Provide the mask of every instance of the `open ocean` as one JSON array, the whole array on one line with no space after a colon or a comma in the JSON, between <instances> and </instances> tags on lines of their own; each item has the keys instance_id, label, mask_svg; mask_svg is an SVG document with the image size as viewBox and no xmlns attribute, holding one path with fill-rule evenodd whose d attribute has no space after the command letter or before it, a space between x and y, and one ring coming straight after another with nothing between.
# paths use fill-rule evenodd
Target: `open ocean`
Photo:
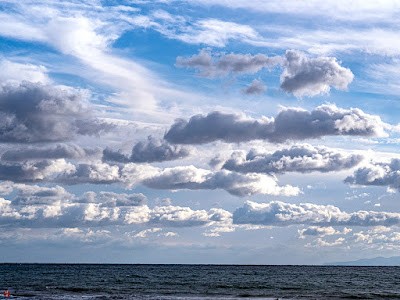
<instances>
[{"instance_id":1,"label":"open ocean","mask_svg":"<svg viewBox=\"0 0 400 300\"><path fill-rule=\"evenodd\" d=\"M255 299L393 299L400 298L400 267L360 267L338 266L255 266L201 265L112 265L78 264L0 264L0 281L1 297L4 290L8 289L11 293L10 299L169 299L236 299L240 298Z\"/></svg>"}]
</instances>

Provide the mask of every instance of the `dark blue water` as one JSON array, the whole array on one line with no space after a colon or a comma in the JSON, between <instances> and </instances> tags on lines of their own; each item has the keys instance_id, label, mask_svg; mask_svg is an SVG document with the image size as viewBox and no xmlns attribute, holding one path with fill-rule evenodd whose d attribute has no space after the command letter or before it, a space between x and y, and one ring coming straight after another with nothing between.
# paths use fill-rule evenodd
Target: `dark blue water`
<instances>
[{"instance_id":1,"label":"dark blue water","mask_svg":"<svg viewBox=\"0 0 400 300\"><path fill-rule=\"evenodd\" d=\"M9 289L14 299L124 299L233 299L243 298L252 299L381 299L387 298L400 299L400 267L359 267L337 266L237 266L203 265L95 265L19 264L0 264L0 290Z\"/></svg>"}]
</instances>

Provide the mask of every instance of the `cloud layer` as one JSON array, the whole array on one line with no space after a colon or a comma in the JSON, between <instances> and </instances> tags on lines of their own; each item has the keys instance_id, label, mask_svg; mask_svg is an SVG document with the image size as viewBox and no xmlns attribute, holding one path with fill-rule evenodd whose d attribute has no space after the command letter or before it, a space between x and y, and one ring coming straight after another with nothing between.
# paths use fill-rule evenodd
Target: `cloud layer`
<instances>
[{"instance_id":1,"label":"cloud layer","mask_svg":"<svg viewBox=\"0 0 400 300\"><path fill-rule=\"evenodd\" d=\"M321 146L316 147L306 144L304 145L296 145L289 148L276 151L272 153L261 153L254 149L247 153L240 151L234 152L231 157L223 164L222 168L233 171L243 173L277 173L294 172L307 173L316 171L321 172L328 172L345 170L356 166L365 158L361 155L357 154L347 154L342 151L331 149Z\"/></svg>"},{"instance_id":2,"label":"cloud layer","mask_svg":"<svg viewBox=\"0 0 400 300\"><path fill-rule=\"evenodd\" d=\"M132 149L131 154L129 157L125 155L119 151L114 151L108 148L103 151L103 161L112 161L124 163L132 162L141 163L159 162L180 159L186 157L190 155L190 150L187 148L175 145L171 145L164 140L158 140L150 136L149 136L147 141L141 141L135 144Z\"/></svg>"},{"instance_id":3,"label":"cloud layer","mask_svg":"<svg viewBox=\"0 0 400 300\"><path fill-rule=\"evenodd\" d=\"M186 189L187 190L208 190L223 189L233 195L242 197L257 194L263 194L289 196L293 196L300 193L300 188L288 185L279 186L275 177L262 174L242 174L225 170L217 171L212 171L191 166L181 166L169 168L159 168L148 165L140 165L132 163L122 166L110 165L103 163L97 163L93 164L80 164L72 171L65 172L58 175L54 180L56 182L70 185L87 183L94 184L105 184L120 183L129 188L138 185L143 185L147 187L155 189L176 190Z\"/></svg>"},{"instance_id":4,"label":"cloud layer","mask_svg":"<svg viewBox=\"0 0 400 300\"><path fill-rule=\"evenodd\" d=\"M291 204L278 201L273 201L269 203L259 203L248 201L242 207L237 209L233 214L233 224L245 224L271 226L284 226L304 224L307 225L330 226L389 226L400 225L400 213L381 212L369 211L358 211L351 213L347 213L332 205L320 205L308 203L295 204Z\"/></svg>"},{"instance_id":5,"label":"cloud layer","mask_svg":"<svg viewBox=\"0 0 400 300\"><path fill-rule=\"evenodd\" d=\"M279 112L275 119L271 118L253 119L242 115L230 114L219 112L212 112L207 115L198 115L191 117L188 121L181 119L177 119L165 135L165 139L171 143L182 144L203 144L216 141L233 142L244 142L252 140L264 140L275 143L279 143L291 140L300 140L320 138L326 136L380 136L384 135L384 129L386 125L381 120L379 116L366 114L362 110L354 108L348 110L339 108L334 105L322 105L309 112L299 108L285 108Z\"/></svg>"},{"instance_id":6,"label":"cloud layer","mask_svg":"<svg viewBox=\"0 0 400 300\"><path fill-rule=\"evenodd\" d=\"M179 67L193 68L199 71L197 75L210 78L223 77L232 74L254 74L266 67L272 67L282 62L282 58L278 56L273 57L269 57L263 54L252 55L248 54L236 54L232 53L228 54L222 54L215 56L207 49L202 49L199 54L192 56L188 58L178 57L175 64Z\"/></svg>"}]
</instances>

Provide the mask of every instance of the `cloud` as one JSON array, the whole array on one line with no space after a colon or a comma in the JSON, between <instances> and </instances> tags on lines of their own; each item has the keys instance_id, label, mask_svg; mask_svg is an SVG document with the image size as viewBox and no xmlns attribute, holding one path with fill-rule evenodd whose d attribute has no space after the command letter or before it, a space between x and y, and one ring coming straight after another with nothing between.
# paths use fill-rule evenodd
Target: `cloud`
<instances>
[{"instance_id":1,"label":"cloud","mask_svg":"<svg viewBox=\"0 0 400 300\"><path fill-rule=\"evenodd\" d=\"M242 197L257 194L264 194L290 196L298 195L300 192L299 188L288 185L284 186L278 186L274 177L257 174L247 174L245 175L233 172L225 171L212 172L207 170L199 169L192 166L187 167L182 167L168 168L157 174L142 181L142 184L148 187L158 189L167 189L174 190L176 189L205 190L223 189L233 195Z\"/></svg>"},{"instance_id":2,"label":"cloud","mask_svg":"<svg viewBox=\"0 0 400 300\"><path fill-rule=\"evenodd\" d=\"M272 153L259 153L255 148L246 154L242 151L237 151L232 154L231 158L226 161L221 168L242 173L264 173L268 174L275 173L295 172L306 173L317 171L322 172L340 171L354 167L360 163L365 158L361 155L357 154L347 154L342 151L336 150L321 146L314 146L307 144L302 145L296 145L289 148L276 151Z\"/></svg>"},{"instance_id":3,"label":"cloud","mask_svg":"<svg viewBox=\"0 0 400 300\"><path fill-rule=\"evenodd\" d=\"M37 205L44 204L49 205L54 204L58 202L67 202L74 198L74 195L66 191L63 187L59 186L51 187L43 187L35 185L15 184L11 187L17 191L16 195L12 202L13 205Z\"/></svg>"},{"instance_id":4,"label":"cloud","mask_svg":"<svg viewBox=\"0 0 400 300\"><path fill-rule=\"evenodd\" d=\"M186 157L190 155L190 150L187 148L175 145L171 145L164 140L158 140L150 136L149 135L147 141L141 141L135 144L133 147L130 157L128 157L119 151L117 152L112 150L108 148L103 151L103 161L112 161L124 163L132 162L141 163L159 162L180 159Z\"/></svg>"},{"instance_id":5,"label":"cloud","mask_svg":"<svg viewBox=\"0 0 400 300\"><path fill-rule=\"evenodd\" d=\"M283 2L278 0L273 0L266 2L259 0L252 1L240 0L233 1L217 0L186 0L185 2L195 5L201 4L211 6L221 6L235 9L241 13L246 9L262 13L284 14L289 18L295 16L302 16L308 18L319 18L336 20L359 21L381 21L390 22L393 16L400 11L400 6L398 2L394 0L377 3L373 1L369 1L357 0L351 3L344 1L330 0L322 2L316 2L312 1L304 3L300 3L295 0L287 0ZM170 2L182 2L182 0L167 0ZM165 0L160 0L160 2L165 2Z\"/></svg>"},{"instance_id":6,"label":"cloud","mask_svg":"<svg viewBox=\"0 0 400 300\"><path fill-rule=\"evenodd\" d=\"M145 205L147 201L147 197L141 193L133 193L129 194L125 193L119 193L103 191L96 193L92 191L85 192L82 196L77 197L73 194L68 192L62 187L57 185L53 187L47 187L36 185L31 185L8 182L2 182L0 195L9 195L13 192L15 192L15 197L11 200L13 205L20 205L24 206L31 205L54 205L63 204L84 203L88 204L91 203L99 205L103 207L114 207L137 206Z\"/></svg>"},{"instance_id":7,"label":"cloud","mask_svg":"<svg viewBox=\"0 0 400 300\"><path fill-rule=\"evenodd\" d=\"M330 205L320 205L308 203L295 204L291 204L278 201L273 201L269 203L259 203L248 201L247 200L243 207L237 209L233 214L233 224L243 224L273 226L285 226L302 224L306 225L323 226L389 226L400 225L400 213L365 211L358 211L350 213L345 212L334 206Z\"/></svg>"},{"instance_id":8,"label":"cloud","mask_svg":"<svg viewBox=\"0 0 400 300\"><path fill-rule=\"evenodd\" d=\"M230 40L235 39L248 40L257 38L258 34L252 27L232 22L223 21L218 19L208 18L192 21L182 16L172 15L165 11L159 10L149 15L140 15L132 17L124 18L128 22L133 25L144 28L150 28L162 34L168 38L178 40L190 44L204 44L219 47L224 47Z\"/></svg>"},{"instance_id":9,"label":"cloud","mask_svg":"<svg viewBox=\"0 0 400 300\"><path fill-rule=\"evenodd\" d=\"M14 149L5 151L1 156L1 161L23 161L27 160L50 159L75 159L77 160L95 156L95 157L99 157L101 153L99 149L84 149L77 145L71 144L61 144L48 147L34 147L14 148Z\"/></svg>"},{"instance_id":10,"label":"cloud","mask_svg":"<svg viewBox=\"0 0 400 300\"><path fill-rule=\"evenodd\" d=\"M16 182L38 182L43 181L50 180L58 174L69 174L75 170L75 166L67 162L63 159L58 159L56 160L41 160L35 161L13 162L0 162L0 180L4 180Z\"/></svg>"},{"instance_id":11,"label":"cloud","mask_svg":"<svg viewBox=\"0 0 400 300\"><path fill-rule=\"evenodd\" d=\"M149 223L153 224L157 226L162 225L166 227L182 227L203 226L215 222L225 222L232 218L232 214L222 209L213 208L208 211L204 210L193 210L188 207L168 206L162 206L160 207L155 207L152 211Z\"/></svg>"},{"instance_id":12,"label":"cloud","mask_svg":"<svg viewBox=\"0 0 400 300\"><path fill-rule=\"evenodd\" d=\"M327 57L307 58L305 55L298 51L292 50L287 50L285 57L285 69L281 76L281 89L298 97L307 96L311 97L320 94L325 94L329 92L331 86L332 86L339 90L346 90L348 85L352 82L354 76L350 69L340 66L335 57Z\"/></svg>"},{"instance_id":13,"label":"cloud","mask_svg":"<svg viewBox=\"0 0 400 300\"><path fill-rule=\"evenodd\" d=\"M299 236L300 238L304 239L306 235L307 236L318 236L323 237L329 235L334 235L339 233L341 232L336 231L332 226L326 227L311 226L309 227L304 229L298 230Z\"/></svg>"},{"instance_id":14,"label":"cloud","mask_svg":"<svg viewBox=\"0 0 400 300\"><path fill-rule=\"evenodd\" d=\"M94 184L107 184L118 183L123 180L120 176L120 168L114 165L112 166L105 163L96 162L91 164L87 163L78 164L75 168L73 172L66 172L61 174L54 179L55 182L57 182L70 185L87 183Z\"/></svg>"},{"instance_id":15,"label":"cloud","mask_svg":"<svg viewBox=\"0 0 400 300\"><path fill-rule=\"evenodd\" d=\"M135 237L133 238L145 238L149 233L153 233L158 232L162 230L162 228L152 228L148 229L141 231L133 236Z\"/></svg>"},{"instance_id":16,"label":"cloud","mask_svg":"<svg viewBox=\"0 0 400 300\"><path fill-rule=\"evenodd\" d=\"M70 140L79 135L94 135L99 134L112 128L113 126L90 116L88 104L80 95L69 90L25 81L17 85L3 85L0 89L0 142L5 143L27 143L50 142L65 141Z\"/></svg>"},{"instance_id":17,"label":"cloud","mask_svg":"<svg viewBox=\"0 0 400 300\"><path fill-rule=\"evenodd\" d=\"M393 159L388 163L372 163L366 166L360 168L355 171L353 175L346 178L344 182L351 184L367 186L386 186L392 189L400 190L400 159Z\"/></svg>"},{"instance_id":18,"label":"cloud","mask_svg":"<svg viewBox=\"0 0 400 300\"><path fill-rule=\"evenodd\" d=\"M299 108L283 108L278 114L275 119L269 118L254 119L241 115L224 113L215 111L205 115L196 115L192 117L188 121L178 118L165 135L164 138L171 143L184 144L204 144L220 140L226 142L245 142L253 140L265 140L275 143L279 143L291 140L300 140L320 138L326 136L384 136L387 125L382 122L379 116L366 114L361 110L356 108L352 108L348 110L339 108L333 104L319 106L310 112Z\"/></svg>"},{"instance_id":19,"label":"cloud","mask_svg":"<svg viewBox=\"0 0 400 300\"><path fill-rule=\"evenodd\" d=\"M51 205L30 205L29 207L20 205L12 205L12 201L0 198L0 226L10 228L22 227L41 228L56 228L58 227L71 228L91 226L136 225L148 226L157 228L164 227L182 227L205 226L220 223L228 222L232 218L232 214L224 210L213 208L208 211L204 210L193 210L188 207L171 206L157 207L150 209L147 205L110 207L95 203L58 203Z\"/></svg>"},{"instance_id":20,"label":"cloud","mask_svg":"<svg viewBox=\"0 0 400 300\"><path fill-rule=\"evenodd\" d=\"M177 57L176 64L179 67L194 68L199 71L197 75L210 78L221 77L227 76L231 74L254 74L264 68L269 68L282 62L282 58L278 56L273 57L269 57L263 54L252 55L250 54L236 54L232 53L228 54L212 55L209 49L202 49L199 54L188 57L190 58Z\"/></svg>"},{"instance_id":21,"label":"cloud","mask_svg":"<svg viewBox=\"0 0 400 300\"><path fill-rule=\"evenodd\" d=\"M14 82L29 81L37 83L39 82L45 84L51 83L51 81L47 74L48 71L47 68L41 65L26 64L10 61L11 60L2 59L0 62L0 83L6 83Z\"/></svg>"},{"instance_id":22,"label":"cloud","mask_svg":"<svg viewBox=\"0 0 400 300\"><path fill-rule=\"evenodd\" d=\"M259 95L264 93L267 89L266 85L260 80L254 79L247 87L247 88L242 90L242 93L246 95L258 94Z\"/></svg>"},{"instance_id":23,"label":"cloud","mask_svg":"<svg viewBox=\"0 0 400 300\"><path fill-rule=\"evenodd\" d=\"M279 186L275 177L262 174L242 174L225 170L217 171L216 172L191 166L181 166L170 168L161 169L148 165L139 165L132 163L127 164L123 166L111 165L100 163L89 164L79 164L73 172L67 172L57 176L54 180L55 182L72 185L88 183L95 184L106 184L119 183L128 188L138 185L143 185L147 187L155 189L176 190L186 189L189 190L208 190L223 189L233 195L242 197L257 194L264 194L288 196L293 196L298 195L300 191L298 187L288 185L284 186Z\"/></svg>"},{"instance_id":24,"label":"cloud","mask_svg":"<svg viewBox=\"0 0 400 300\"><path fill-rule=\"evenodd\" d=\"M103 206L108 207L133 206L140 206L146 204L147 200L147 197L141 193L136 194L134 193L130 194L122 193L108 192L102 191L97 194L90 191L85 193L79 198L74 201L80 203L99 203Z\"/></svg>"},{"instance_id":25,"label":"cloud","mask_svg":"<svg viewBox=\"0 0 400 300\"><path fill-rule=\"evenodd\" d=\"M188 58L177 57L176 65L179 67L196 68L199 76L211 78L227 76L233 74L253 74L258 72L264 68L270 68L276 65L280 65L286 68L281 75L281 89L288 93L292 93L297 97L309 96L310 97L320 94L327 94L330 90L331 86L339 90L346 90L348 86L352 81L354 76L350 69L342 67L334 57L326 57L308 58L304 53L294 50L287 50L284 57L279 56L269 57L263 54L249 55L251 54L228 54L212 55L209 49L202 49L199 54ZM263 93L266 89L265 85L260 81L255 79L244 91L245 94Z\"/></svg>"}]
</instances>

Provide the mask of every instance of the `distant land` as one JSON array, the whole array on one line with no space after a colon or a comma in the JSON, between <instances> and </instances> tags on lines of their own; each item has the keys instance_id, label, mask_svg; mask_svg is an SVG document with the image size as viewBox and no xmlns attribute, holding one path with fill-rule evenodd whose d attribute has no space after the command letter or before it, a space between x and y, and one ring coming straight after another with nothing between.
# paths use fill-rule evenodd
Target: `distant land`
<instances>
[{"instance_id":1,"label":"distant land","mask_svg":"<svg viewBox=\"0 0 400 300\"><path fill-rule=\"evenodd\" d=\"M337 262L326 263L323 265L335 265L356 266L400 266L400 256L394 256L392 257L387 257L389 258L382 257L378 257L366 259L360 259L355 261Z\"/></svg>"}]
</instances>

